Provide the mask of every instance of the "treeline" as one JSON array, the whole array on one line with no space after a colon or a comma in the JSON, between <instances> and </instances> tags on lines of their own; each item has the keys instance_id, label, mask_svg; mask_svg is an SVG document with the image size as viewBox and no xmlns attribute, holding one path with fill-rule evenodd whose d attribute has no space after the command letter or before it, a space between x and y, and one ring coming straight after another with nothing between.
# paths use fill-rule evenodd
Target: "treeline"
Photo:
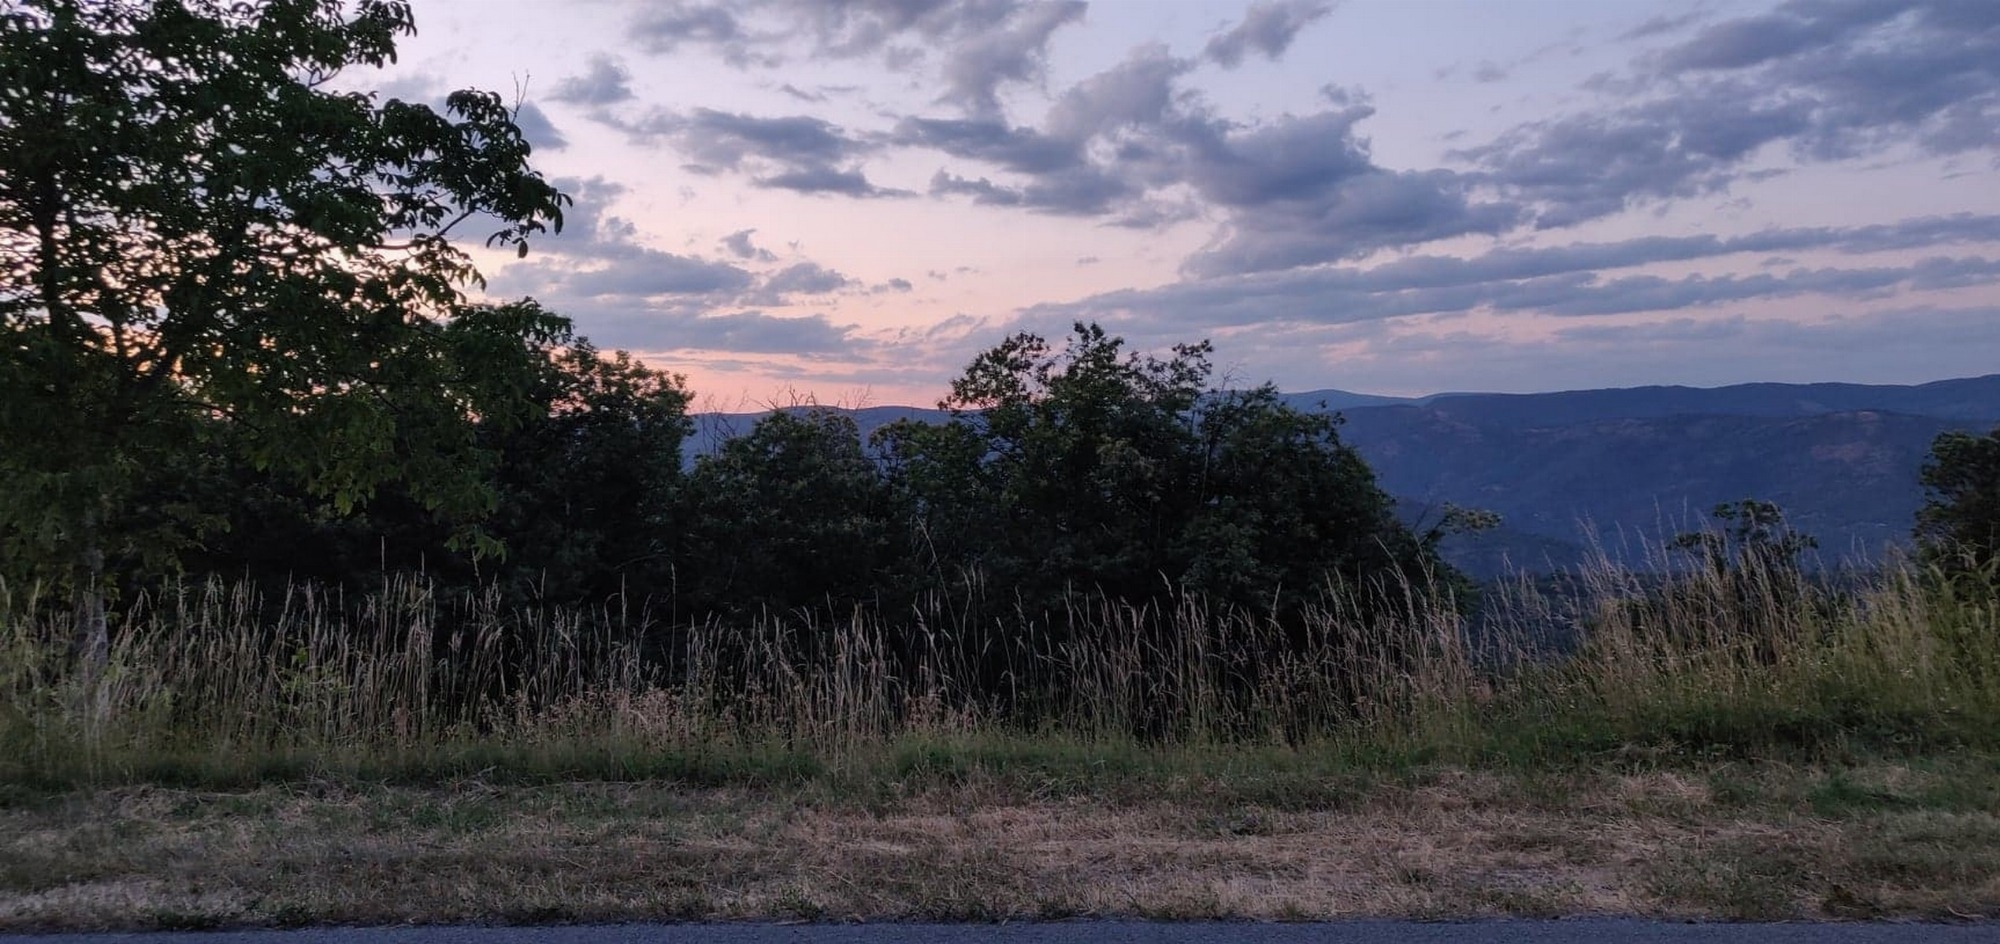
<instances>
[{"instance_id":1,"label":"treeline","mask_svg":"<svg viewBox=\"0 0 2000 944\"><path fill-rule=\"evenodd\" d=\"M270 468L224 416L198 422L182 454L147 468L129 506L173 517L186 546L164 562L145 545L165 528L133 528L106 565L132 594L163 577L250 579L274 592L302 580L364 593L388 575L420 573L441 590L498 589L511 605L629 606L675 624L791 610L904 612L927 594L982 601L998 614L1059 610L1078 594L1139 605L1189 594L1226 606L1283 612L1333 585L1355 587L1400 576L1447 578L1434 549L1445 528L1418 535L1402 525L1365 464L1338 436L1339 417L1289 408L1271 388L1216 390L1207 345L1181 346L1165 358L1131 352L1097 326L1080 325L1063 344L1022 333L979 355L951 386L945 424L895 423L865 440L846 413L810 407L772 412L688 464L691 393L680 379L620 353L606 355L565 329L519 339L503 357L489 344L478 362L484 384L514 391L510 415L460 413L453 428L413 423L397 433L463 443L450 459L476 471L479 502L428 503L392 478L350 507ZM553 316L528 301L481 314L496 323L545 322ZM391 456L434 450L436 443L392 447Z\"/></svg>"}]
</instances>

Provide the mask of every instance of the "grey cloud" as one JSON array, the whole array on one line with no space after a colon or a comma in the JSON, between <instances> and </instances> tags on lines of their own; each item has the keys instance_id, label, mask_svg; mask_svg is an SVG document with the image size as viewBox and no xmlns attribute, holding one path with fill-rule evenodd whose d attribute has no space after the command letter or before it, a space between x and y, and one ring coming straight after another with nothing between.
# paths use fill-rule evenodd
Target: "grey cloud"
<instances>
[{"instance_id":1,"label":"grey cloud","mask_svg":"<svg viewBox=\"0 0 2000 944\"><path fill-rule=\"evenodd\" d=\"M833 59L877 57L897 71L937 58L945 92L942 100L957 104L969 115L992 117L998 115L997 90L1004 83L1030 80L1041 74L1049 38L1059 28L1080 18L1086 5L1080 0L746 0L732 3L700 3L683 0L647 10L632 21L631 30L647 50L671 54L686 45L707 46L737 67L782 65L799 55Z\"/></svg>"},{"instance_id":2,"label":"grey cloud","mask_svg":"<svg viewBox=\"0 0 2000 944\"><path fill-rule=\"evenodd\" d=\"M1353 133L1354 124L1374 112L1366 106L1288 117L1235 135L1220 127L1204 128L1195 138L1190 180L1208 199L1227 207L1251 207L1318 193L1345 180L1376 171L1361 140Z\"/></svg>"},{"instance_id":3,"label":"grey cloud","mask_svg":"<svg viewBox=\"0 0 2000 944\"><path fill-rule=\"evenodd\" d=\"M777 256L766 249L754 245L750 238L756 229L746 229L726 235L720 242L737 258L762 262L773 262L777 260Z\"/></svg>"},{"instance_id":4,"label":"grey cloud","mask_svg":"<svg viewBox=\"0 0 2000 944\"><path fill-rule=\"evenodd\" d=\"M1954 0L1795 0L1767 13L1711 23L1684 41L1642 59L1630 75L1605 77L1593 87L1628 99L1624 105L1521 126L1491 144L1457 153L1480 167L1487 181L1537 204L1539 225L1564 226L1614 213L1634 204L1721 191L1743 176L1758 150L1783 145L1796 160L1843 160L1912 144L1922 153L1939 156L2000 148L2000 4Z\"/></svg>"},{"instance_id":5,"label":"grey cloud","mask_svg":"<svg viewBox=\"0 0 2000 944\"><path fill-rule=\"evenodd\" d=\"M1085 159L1079 142L1052 137L1031 129L1009 126L1005 122L909 117L899 122L894 137L898 144L933 148L959 158L984 161L1024 174L1043 173L1076 166Z\"/></svg>"},{"instance_id":6,"label":"grey cloud","mask_svg":"<svg viewBox=\"0 0 2000 944\"><path fill-rule=\"evenodd\" d=\"M1668 71L1741 69L1825 46L1902 15L1911 5L1897 0L1886 2L1866 0L1862 2L1794 2L1771 14L1745 17L1709 26L1683 44L1666 52L1661 61Z\"/></svg>"},{"instance_id":7,"label":"grey cloud","mask_svg":"<svg viewBox=\"0 0 2000 944\"><path fill-rule=\"evenodd\" d=\"M1555 332L1555 337L1520 340L1500 335L1422 330L1362 339L1358 350L1344 351L1338 365L1342 386L1359 389L1523 389L1524 381L1535 389L1571 389L1663 383L1713 385L1758 381L1810 382L1837 379L1855 382L1907 383L1988 373L2000 358L2000 334L1991 329L2000 313L1995 307L1956 309L1918 307L1803 322L1739 317L1682 318L1633 324L1579 325ZM1295 388L1322 386L1329 365L1308 361L1292 368L1286 380ZM1316 331L1327 342L1347 340L1343 328Z\"/></svg>"},{"instance_id":8,"label":"grey cloud","mask_svg":"<svg viewBox=\"0 0 2000 944\"><path fill-rule=\"evenodd\" d=\"M1204 51L1206 57L1229 69L1239 66L1248 52L1256 51L1273 60L1280 58L1303 28L1331 12L1332 4L1318 0L1262 0L1252 5L1240 23L1230 30L1210 40Z\"/></svg>"},{"instance_id":9,"label":"grey cloud","mask_svg":"<svg viewBox=\"0 0 2000 944\"><path fill-rule=\"evenodd\" d=\"M826 101L826 95L805 91L789 83L784 83L779 87L779 91L799 100L811 103L821 103Z\"/></svg>"},{"instance_id":10,"label":"grey cloud","mask_svg":"<svg viewBox=\"0 0 2000 944\"><path fill-rule=\"evenodd\" d=\"M747 290L754 280L749 272L734 265L661 251L639 244L633 224L606 211L625 188L600 176L586 179L560 178L550 181L576 201L567 214L564 232L541 243L535 261L510 265L495 276L489 288L497 294L530 294L589 298L624 295L727 296Z\"/></svg>"},{"instance_id":11,"label":"grey cloud","mask_svg":"<svg viewBox=\"0 0 2000 944\"><path fill-rule=\"evenodd\" d=\"M1498 249L1476 257L1416 256L1357 271L1356 286L1369 291L1397 291L1414 288L1435 288L1634 267L1663 262L1683 262L1738 254L1830 250L1854 254L2000 241L2000 216L1959 214L1850 228L1817 227L1772 229L1731 238L1708 235L1684 237L1644 237L1609 243L1591 243L1529 249Z\"/></svg>"},{"instance_id":12,"label":"grey cloud","mask_svg":"<svg viewBox=\"0 0 2000 944\"><path fill-rule=\"evenodd\" d=\"M848 351L854 346L851 328L835 325L822 314L799 317L775 317L752 311L732 315L706 316L684 321L678 326L684 332L679 347L758 353L829 354Z\"/></svg>"},{"instance_id":13,"label":"grey cloud","mask_svg":"<svg viewBox=\"0 0 2000 944\"><path fill-rule=\"evenodd\" d=\"M1138 197L1138 189L1118 174L1091 167L1080 167L1067 172L1043 176L1021 190L1024 204L1042 211L1060 214L1091 216L1104 214L1131 198Z\"/></svg>"},{"instance_id":14,"label":"grey cloud","mask_svg":"<svg viewBox=\"0 0 2000 944\"><path fill-rule=\"evenodd\" d=\"M567 140L539 107L530 102L523 102L516 108L514 116L515 123L531 146L543 150L561 150L567 147Z\"/></svg>"},{"instance_id":15,"label":"grey cloud","mask_svg":"<svg viewBox=\"0 0 2000 944\"><path fill-rule=\"evenodd\" d=\"M736 15L723 6L663 0L649 5L631 22L629 31L649 52L672 53L684 44L704 44L722 46L743 42L747 37Z\"/></svg>"},{"instance_id":16,"label":"grey cloud","mask_svg":"<svg viewBox=\"0 0 2000 944\"><path fill-rule=\"evenodd\" d=\"M966 38L952 51L943 71L947 90L940 100L956 104L972 117L997 118L1002 115L996 90L1005 82L1032 80L1044 68L1047 43L1056 29L1081 18L1087 5L1079 0L1048 0L1020 6L1006 23Z\"/></svg>"},{"instance_id":17,"label":"grey cloud","mask_svg":"<svg viewBox=\"0 0 2000 944\"><path fill-rule=\"evenodd\" d=\"M1764 298L1781 298L1806 294L1871 295L1914 280L1920 274L1909 267L1881 267L1862 269L1832 269L1795 270L1785 275L1760 274L1749 276L1689 276L1673 280L1654 276L1634 276L1605 280L1590 276L1569 276L1518 283L1490 292L1486 303L1498 311L1531 311L1562 316L1597 316L1673 310Z\"/></svg>"},{"instance_id":18,"label":"grey cloud","mask_svg":"<svg viewBox=\"0 0 2000 944\"><path fill-rule=\"evenodd\" d=\"M908 192L876 187L853 164L856 159L877 149L877 144L852 137L830 122L806 116L761 117L697 107L687 114L660 112L633 123L618 125L637 138L666 138L695 162L688 168L700 172L749 171L756 186L807 193L825 193L859 197L908 197Z\"/></svg>"},{"instance_id":19,"label":"grey cloud","mask_svg":"<svg viewBox=\"0 0 2000 944\"><path fill-rule=\"evenodd\" d=\"M649 120L642 130L671 136L678 148L703 164L737 170L747 156L793 165L820 166L848 159L870 150L867 145L844 134L837 126L820 119L804 116L765 118L698 107L686 116L660 115Z\"/></svg>"},{"instance_id":20,"label":"grey cloud","mask_svg":"<svg viewBox=\"0 0 2000 944\"><path fill-rule=\"evenodd\" d=\"M1926 290L2000 284L2000 259L1936 256L1897 266L1796 268L1780 273L1669 278L1642 274L1606 278L1599 270L1751 252L1776 244L1867 253L1872 247L1907 241L1877 227L1853 231L1803 229L1774 231L1731 240L1656 238L1542 249L1498 251L1474 258L1420 257L1367 268L1306 268L1219 277L1146 290L1111 292L1069 305L1041 306L1029 312L1045 316L1179 325L1198 330L1279 322L1357 323L1424 315L1451 315L1479 309L1572 316L1618 315L1809 295L1847 298L1881 296L1903 289ZM1910 221L1905 227L1912 233L1971 234L1973 217ZM2000 220L1983 218L1989 229Z\"/></svg>"},{"instance_id":21,"label":"grey cloud","mask_svg":"<svg viewBox=\"0 0 2000 944\"><path fill-rule=\"evenodd\" d=\"M875 288L875 291L891 291L899 293L906 293L914 290L914 285L907 279L896 277L888 280Z\"/></svg>"},{"instance_id":22,"label":"grey cloud","mask_svg":"<svg viewBox=\"0 0 2000 944\"><path fill-rule=\"evenodd\" d=\"M583 259L615 258L635 247L636 229L631 222L608 213L608 208L627 188L600 175L587 178L557 177L549 182L575 202L566 212L563 232L550 237L537 247L564 256Z\"/></svg>"},{"instance_id":23,"label":"grey cloud","mask_svg":"<svg viewBox=\"0 0 2000 944\"><path fill-rule=\"evenodd\" d=\"M1170 56L1165 46L1154 44L1137 48L1126 60L1108 70L1088 78L1065 92L1051 111L1047 123L1050 134L1058 138L1075 141L1129 127L1153 127L1165 121L1174 105L1174 81L1194 67L1192 62Z\"/></svg>"},{"instance_id":24,"label":"grey cloud","mask_svg":"<svg viewBox=\"0 0 2000 944\"><path fill-rule=\"evenodd\" d=\"M707 295L739 291L750 286L751 276L745 270L726 263L707 261L652 249L634 246L600 268L573 271L554 275L551 281L561 292L588 297L626 295L646 296L661 295Z\"/></svg>"},{"instance_id":25,"label":"grey cloud","mask_svg":"<svg viewBox=\"0 0 2000 944\"><path fill-rule=\"evenodd\" d=\"M1362 257L1381 249L1476 233L1495 234L1514 227L1520 215L1514 207L1502 204L1474 204L1467 196L1463 182L1449 171L1391 173L1377 170L1341 181L1337 186L1317 191L1305 199L1268 204L1256 211L1254 225L1247 224L1248 213L1239 213L1228 240L1189 259L1184 268L1194 274L1208 276L1272 270Z\"/></svg>"},{"instance_id":26,"label":"grey cloud","mask_svg":"<svg viewBox=\"0 0 2000 944\"><path fill-rule=\"evenodd\" d=\"M631 99L633 95L630 85L630 74L620 63L603 53L591 56L587 71L581 75L568 77L558 82L552 96L555 100L584 105L600 106L613 104Z\"/></svg>"},{"instance_id":27,"label":"grey cloud","mask_svg":"<svg viewBox=\"0 0 2000 944\"><path fill-rule=\"evenodd\" d=\"M887 51L899 38L909 34L934 43L955 39L998 26L1016 9L1017 3L988 0L961 3L956 0L796 0L774 6L804 24L819 54L848 59Z\"/></svg>"},{"instance_id":28,"label":"grey cloud","mask_svg":"<svg viewBox=\"0 0 2000 944\"><path fill-rule=\"evenodd\" d=\"M1023 187L1010 187L997 184L986 178L966 179L941 170L932 177L929 190L932 195L970 195L976 204L996 206L1018 206L1059 215L1091 216L1107 213L1118 200L1134 195L1134 188L1114 176L1093 167L1084 166L1057 173L1040 175Z\"/></svg>"},{"instance_id":29,"label":"grey cloud","mask_svg":"<svg viewBox=\"0 0 2000 944\"><path fill-rule=\"evenodd\" d=\"M1544 227L1565 226L1617 212L1637 200L1683 197L1723 190L1732 180L1741 161L1757 148L1805 130L1810 119L1805 106L1797 102L1763 103L1753 97L1729 97L1716 101L1672 97L1607 114L1583 114L1520 126L1491 144L1456 152L1484 166L1488 179L1542 206L1536 223Z\"/></svg>"},{"instance_id":30,"label":"grey cloud","mask_svg":"<svg viewBox=\"0 0 2000 944\"><path fill-rule=\"evenodd\" d=\"M807 166L772 175L755 178L752 182L761 187L812 194L816 193L835 194L852 197L904 197L912 195L904 190L880 188L869 182L863 173L857 170L845 170L824 166Z\"/></svg>"},{"instance_id":31,"label":"grey cloud","mask_svg":"<svg viewBox=\"0 0 2000 944\"><path fill-rule=\"evenodd\" d=\"M1102 217L1111 225L1154 229L1197 216L1204 204L1228 213L1228 239L1187 262L1186 271L1204 276L1272 269L1361 257L1378 249L1473 233L1494 233L1515 225L1522 214L1512 203L1475 203L1470 195L1477 180L1446 171L1393 173L1374 164L1354 126L1374 112L1364 98L1329 88L1332 109L1243 127L1213 116L1198 97L1181 92L1176 85L1196 64L1149 45L1059 95L1042 130L1014 126L998 120L906 118L892 137L899 145L934 148L961 159L982 162L1017 176L996 178L940 168L928 187L932 196L965 196L982 205L1025 208L1039 212Z\"/></svg>"},{"instance_id":32,"label":"grey cloud","mask_svg":"<svg viewBox=\"0 0 2000 944\"><path fill-rule=\"evenodd\" d=\"M1023 201L1023 196L1019 190L1000 186L983 177L975 180L956 176L940 170L932 178L929 191L932 195L970 195L976 204L1004 206L1019 206Z\"/></svg>"},{"instance_id":33,"label":"grey cloud","mask_svg":"<svg viewBox=\"0 0 2000 944\"><path fill-rule=\"evenodd\" d=\"M1234 210L1226 241L1189 259L1183 267L1192 274L1207 276L1278 269L1360 257L1378 249L1473 233L1498 233L1517 223L1520 211L1509 204L1474 203L1469 196L1471 182L1450 171L1390 172L1373 164L1353 125L1373 112L1366 105L1288 118L1235 134L1211 127L1192 137L1190 181L1210 202Z\"/></svg>"},{"instance_id":34,"label":"grey cloud","mask_svg":"<svg viewBox=\"0 0 2000 944\"><path fill-rule=\"evenodd\" d=\"M1697 23L1704 17L1699 11L1674 17L1658 16L1649 19L1618 37L1621 41L1628 41L1676 32Z\"/></svg>"},{"instance_id":35,"label":"grey cloud","mask_svg":"<svg viewBox=\"0 0 2000 944\"><path fill-rule=\"evenodd\" d=\"M851 280L837 271L825 268L815 263L806 262L793 265L770 276L760 287L762 291L776 295L809 294L826 294L851 284Z\"/></svg>"},{"instance_id":36,"label":"grey cloud","mask_svg":"<svg viewBox=\"0 0 2000 944\"><path fill-rule=\"evenodd\" d=\"M814 356L851 356L866 345L851 326L836 325L823 315L780 317L753 310L732 313L712 314L675 306L623 306L613 309L584 307L578 311L578 322L596 342L609 346L651 352L704 352ZM761 362L749 366L768 371L771 365Z\"/></svg>"}]
</instances>

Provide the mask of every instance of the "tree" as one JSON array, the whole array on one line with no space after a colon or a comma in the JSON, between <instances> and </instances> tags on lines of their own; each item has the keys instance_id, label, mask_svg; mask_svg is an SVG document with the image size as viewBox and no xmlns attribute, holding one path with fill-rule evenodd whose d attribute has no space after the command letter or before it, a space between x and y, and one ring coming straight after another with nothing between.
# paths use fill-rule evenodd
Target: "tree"
<instances>
[{"instance_id":1,"label":"tree","mask_svg":"<svg viewBox=\"0 0 2000 944\"><path fill-rule=\"evenodd\" d=\"M795 411L777 410L759 419L747 433L726 441L716 453L699 458L688 480L683 589L702 608L717 610L828 605L839 607L867 600L889 587L896 563L891 496L874 460L865 453L854 419L834 410L811 408Z\"/></svg>"},{"instance_id":2,"label":"tree","mask_svg":"<svg viewBox=\"0 0 2000 944\"><path fill-rule=\"evenodd\" d=\"M1041 607L1075 588L1135 602L1171 589L1199 592L1220 603L1267 605L1279 590L1304 599L1332 575L1362 580L1399 569L1412 576L1438 565L1430 549L1395 521L1392 503L1359 456L1338 438L1338 416L1306 413L1286 406L1269 385L1245 391L1211 390L1207 343L1177 346L1168 359L1129 353L1099 326L1079 324L1062 352L1034 334L1019 334L975 358L941 405L954 416L946 425L897 424L880 433L893 476L915 514L915 529L934 573L967 569Z\"/></svg>"},{"instance_id":3,"label":"tree","mask_svg":"<svg viewBox=\"0 0 2000 944\"><path fill-rule=\"evenodd\" d=\"M690 428L681 378L649 368L622 351L609 356L565 330L543 343L523 339L518 324L551 316L529 299L502 306L469 308L451 323L457 331L484 324L488 350L480 359L481 402L514 408L512 415L457 416L455 430L421 429L426 438L469 438L476 445L456 455L481 471L495 504L466 517L422 505L401 482L385 482L366 503L346 514L294 482L259 473L227 439L231 424L210 424L217 437L208 468L188 483L202 495L182 498L172 492L147 492L143 503L227 508L228 530L208 537L182 563L196 572L247 575L281 585L297 578L361 590L377 582L384 571L421 571L440 584L498 583L511 603L600 601L627 588L664 585L671 565L660 535L670 532L680 478L680 446ZM505 551L473 562L450 552L449 539L473 525ZM397 451L417 455L425 445L406 442Z\"/></svg>"},{"instance_id":4,"label":"tree","mask_svg":"<svg viewBox=\"0 0 2000 944\"><path fill-rule=\"evenodd\" d=\"M1018 334L975 358L940 406L953 414L945 424L893 423L877 436L907 520L922 590L941 589L957 600L952 656L975 673L975 689L1029 723L1070 696L1059 681L1037 672L1038 652L1021 649L1020 629L1035 625L1038 651L1062 652L1074 643L1111 647L1135 640L1081 639L1079 635L1132 631L1152 636L1133 648L1133 672L1150 683L1169 687L1172 653L1184 651L1188 633L1225 633L1230 621L1074 619L1099 603L1167 610L1192 597L1219 611L1251 612L1275 630L1255 645L1220 635L1205 642L1230 663L1223 696L1245 710L1292 653L1331 642L1359 656L1372 639L1317 640L1313 610L1329 602L1328 592L1371 615L1407 605L1402 577L1415 596L1456 588L1455 575L1393 515L1394 506L1362 459L1339 438L1339 416L1292 409L1268 385L1236 392L1212 389L1208 344L1177 345L1167 357L1132 352L1096 325L1079 324L1060 350L1033 334ZM1160 699L1140 708L1140 729L1157 734L1176 723ZM1421 644L1415 634L1368 658L1403 658ZM1361 692L1336 695L1343 709Z\"/></svg>"},{"instance_id":5,"label":"tree","mask_svg":"<svg viewBox=\"0 0 2000 944\"><path fill-rule=\"evenodd\" d=\"M1798 574L1802 565L1800 558L1804 551L1818 547L1816 537L1793 530L1780 506L1775 503L1753 499L1717 504L1711 511L1720 528L1681 533L1669 542L1668 549L1690 553L1701 563L1719 573L1773 573Z\"/></svg>"},{"instance_id":6,"label":"tree","mask_svg":"<svg viewBox=\"0 0 2000 944\"><path fill-rule=\"evenodd\" d=\"M2000 427L1982 436L1961 432L1947 432L1935 438L1928 460L1920 472L1920 480L1925 490L1925 501L1917 516L1916 536L1928 553L1946 560L1959 559L1977 569L1991 565L2000 555Z\"/></svg>"},{"instance_id":7,"label":"tree","mask_svg":"<svg viewBox=\"0 0 2000 944\"><path fill-rule=\"evenodd\" d=\"M384 65L413 26L409 4L384 0L278 0L253 4L210 0L13 0L0 7L0 472L10 552L26 552L78 589L78 643L88 661L101 660L106 640L101 583L106 547L186 541L184 521L144 534L134 500L148 473L182 450L194 425L217 418L230 422L259 466L291 475L346 510L387 480L403 480L424 507L478 510L493 503L482 463L459 460L476 445L460 421L468 414L506 415L479 371L500 322L477 319L459 327L463 287L480 279L469 257L446 237L476 215L498 222L487 242L526 251L528 237L559 225L567 199L528 167L529 145L497 96L465 90L449 96L444 110L329 87L345 67ZM553 316L509 320L504 330L546 341L566 326Z\"/></svg>"},{"instance_id":8,"label":"tree","mask_svg":"<svg viewBox=\"0 0 2000 944\"><path fill-rule=\"evenodd\" d=\"M533 359L532 415L522 423L497 426L489 443L498 453L498 505L487 528L508 549L500 568L518 592L553 601L601 600L634 585L649 589L669 582L673 549L662 536L675 531L676 502L682 485L681 446L692 428L686 410L690 397L680 376L648 368L622 350L606 358L584 339L572 339Z\"/></svg>"}]
</instances>

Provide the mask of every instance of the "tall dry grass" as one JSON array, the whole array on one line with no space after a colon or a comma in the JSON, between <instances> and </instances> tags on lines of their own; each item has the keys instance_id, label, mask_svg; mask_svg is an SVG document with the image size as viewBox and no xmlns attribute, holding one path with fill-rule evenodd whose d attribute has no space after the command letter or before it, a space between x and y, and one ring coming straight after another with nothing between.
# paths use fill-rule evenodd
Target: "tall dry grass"
<instances>
[{"instance_id":1,"label":"tall dry grass","mask_svg":"<svg viewBox=\"0 0 2000 944\"><path fill-rule=\"evenodd\" d=\"M1248 743L1390 748L1405 755L1549 761L1627 749L1758 752L1854 743L1936 745L1995 738L2000 705L2000 573L1958 577L1903 561L1864 578L1819 582L1781 565L1639 574L1602 564L1552 584L1520 579L1490 593L1476 611L1442 589L1408 581L1324 591L1280 619L1182 597L1144 606L1079 596L1064 612L974 623L965 602L931 597L904 613L773 612L745 620L670 624L637 607L509 609L493 594L444 594L418 578L391 578L358 600L300 585L270 599L247 586L205 582L138 597L119 613L109 667L91 684L69 669L67 614L32 588L0 587L0 776L73 781L256 770L282 758L281 775L326 765L435 764L452 757L492 758L562 776L586 756L630 772L665 752L749 750L776 745L832 763L908 738L1016 737L1157 744Z\"/></svg>"}]
</instances>

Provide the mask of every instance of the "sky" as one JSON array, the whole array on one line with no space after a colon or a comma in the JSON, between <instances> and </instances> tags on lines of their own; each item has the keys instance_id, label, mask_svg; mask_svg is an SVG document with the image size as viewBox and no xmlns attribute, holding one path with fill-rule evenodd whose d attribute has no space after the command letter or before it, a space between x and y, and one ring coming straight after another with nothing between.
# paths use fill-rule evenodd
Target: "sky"
<instances>
[{"instance_id":1,"label":"sky","mask_svg":"<svg viewBox=\"0 0 2000 944\"><path fill-rule=\"evenodd\" d=\"M417 28L391 69L345 80L402 99L439 101L453 88L495 90L515 104L537 168L575 198L562 235L538 239L525 259L478 252L494 301L530 296L573 319L584 336L686 377L701 406L724 409L791 403L932 406L975 354L1022 330L1055 339L1092 320L1144 352L1210 339L1219 381L1398 395L1764 381L1906 383L2000 372L2000 1L1798 0L1783 3L1436 0L414 0Z\"/></svg>"}]
</instances>

